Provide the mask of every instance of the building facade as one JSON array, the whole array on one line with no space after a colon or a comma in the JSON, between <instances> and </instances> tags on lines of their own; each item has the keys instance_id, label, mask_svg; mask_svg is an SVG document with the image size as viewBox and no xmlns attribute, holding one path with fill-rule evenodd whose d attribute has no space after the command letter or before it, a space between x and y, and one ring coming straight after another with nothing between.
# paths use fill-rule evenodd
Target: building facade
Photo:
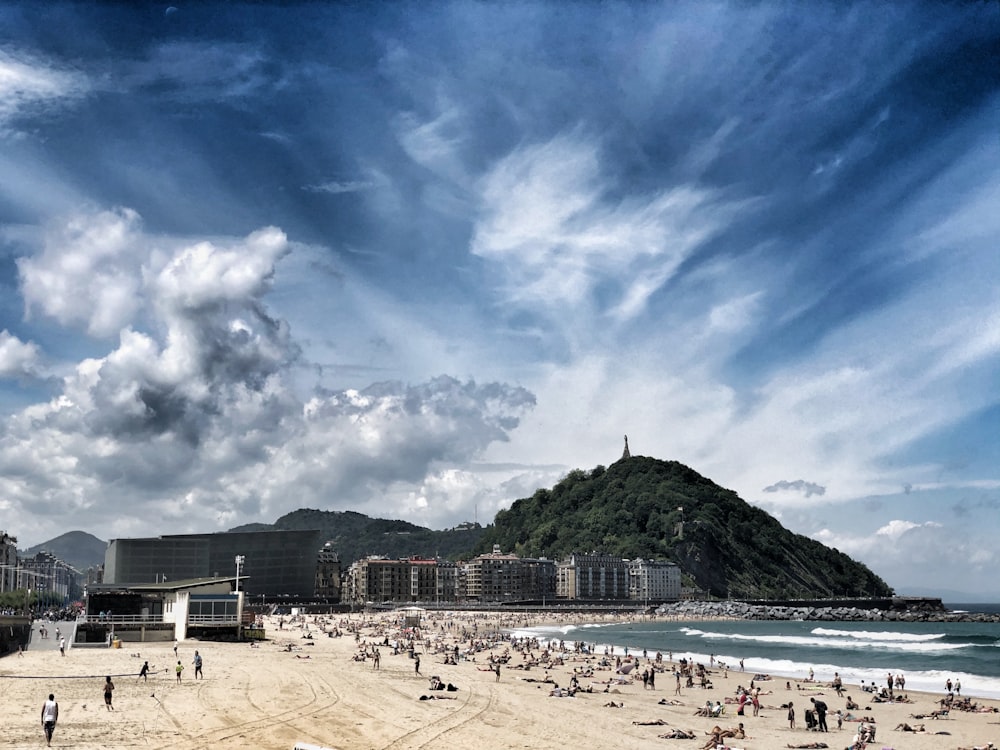
<instances>
[{"instance_id":1,"label":"building facade","mask_svg":"<svg viewBox=\"0 0 1000 750\"><path fill-rule=\"evenodd\" d=\"M67 603L79 573L71 566L47 551L40 551L33 556L19 559L17 572L18 579L16 588L29 589L41 596Z\"/></svg>"},{"instance_id":2,"label":"building facade","mask_svg":"<svg viewBox=\"0 0 1000 750\"><path fill-rule=\"evenodd\" d=\"M319 530L271 531L180 535L110 540L106 554L104 570L104 584L137 584L224 576L236 569L235 557L241 557L240 584L249 596L276 596L313 597L316 583L318 559L321 547Z\"/></svg>"},{"instance_id":3,"label":"building facade","mask_svg":"<svg viewBox=\"0 0 1000 750\"><path fill-rule=\"evenodd\" d=\"M574 554L558 564L557 577L557 597L561 599L594 600L625 600L630 598L629 577L629 565L628 561L616 556L604 554Z\"/></svg>"},{"instance_id":4,"label":"building facade","mask_svg":"<svg viewBox=\"0 0 1000 750\"><path fill-rule=\"evenodd\" d=\"M674 563L665 561L646 560L638 558L629 562L629 598L646 603L659 603L681 600L681 572L679 566Z\"/></svg>"},{"instance_id":5,"label":"building facade","mask_svg":"<svg viewBox=\"0 0 1000 750\"><path fill-rule=\"evenodd\" d=\"M454 602L456 598L456 564L441 560L421 558L393 559L382 557L369 557L352 563L348 571L347 581L350 602L363 606L367 604Z\"/></svg>"},{"instance_id":6,"label":"building facade","mask_svg":"<svg viewBox=\"0 0 1000 750\"><path fill-rule=\"evenodd\" d=\"M327 542L319 552L317 559L315 590L316 595L336 602L341 601L341 568L340 559L331 542Z\"/></svg>"},{"instance_id":7,"label":"building facade","mask_svg":"<svg viewBox=\"0 0 1000 750\"><path fill-rule=\"evenodd\" d=\"M0 531L0 592L14 591L18 588L17 573L18 560L17 547L17 538L4 531Z\"/></svg>"}]
</instances>

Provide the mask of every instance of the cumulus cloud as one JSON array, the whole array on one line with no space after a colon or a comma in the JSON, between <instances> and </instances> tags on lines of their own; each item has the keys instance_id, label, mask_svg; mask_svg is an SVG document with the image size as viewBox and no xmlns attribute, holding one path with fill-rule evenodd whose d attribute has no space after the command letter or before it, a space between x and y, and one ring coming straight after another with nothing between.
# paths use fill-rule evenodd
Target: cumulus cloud
<instances>
[{"instance_id":1,"label":"cumulus cloud","mask_svg":"<svg viewBox=\"0 0 1000 750\"><path fill-rule=\"evenodd\" d=\"M5 329L0 332L0 377L10 378L33 377L37 374L37 368L39 357L38 347L34 343L22 341Z\"/></svg>"},{"instance_id":2,"label":"cumulus cloud","mask_svg":"<svg viewBox=\"0 0 1000 750\"><path fill-rule=\"evenodd\" d=\"M21 259L22 284L34 307L61 322L77 323L94 336L126 321L111 351L76 363L55 397L11 415L0 429L0 493L11 507L59 508L59 516L104 517L109 503L116 505L116 527L106 533L131 533L147 518L161 519L169 530L217 529L256 519L267 521L298 507L366 508L385 514L379 503L402 483L426 487L425 500L413 504L414 518L446 521L467 493L448 466L472 460L493 442L506 440L535 399L526 389L501 383L479 383L443 376L419 383L384 382L358 390L320 391L303 401L292 376L303 355L287 323L269 311L265 301L277 265L290 250L285 234L270 226L240 239L186 242L145 237L136 214L124 210L73 219L33 257ZM94 299L51 299L82 294L75 275L82 272L98 278L98 293L116 284L128 290L128 304L101 318ZM6 369L30 368L36 352L6 332L0 339L0 361Z\"/></svg>"},{"instance_id":3,"label":"cumulus cloud","mask_svg":"<svg viewBox=\"0 0 1000 750\"><path fill-rule=\"evenodd\" d=\"M821 496L825 494L826 490L824 486L814 483L801 480L792 481L782 480L773 484L763 488L763 492L772 493L788 491L804 494L806 498L816 495Z\"/></svg>"},{"instance_id":4,"label":"cumulus cloud","mask_svg":"<svg viewBox=\"0 0 1000 750\"><path fill-rule=\"evenodd\" d=\"M133 210L120 209L96 214L79 215L47 231L41 253L18 259L22 295L29 316L35 309L65 325L80 325L91 335L102 337L116 334L139 308L140 263L148 252L139 231L139 217Z\"/></svg>"},{"instance_id":5,"label":"cumulus cloud","mask_svg":"<svg viewBox=\"0 0 1000 750\"><path fill-rule=\"evenodd\" d=\"M863 531L856 522L841 531L825 528L811 535L819 541L866 563L891 584L902 581L927 589L967 590L975 596L976 581L984 580L1000 561L1000 554L991 540L992 530L957 524L951 521L915 521L896 518L871 531ZM961 561L963 575L959 581L954 574L955 561Z\"/></svg>"}]
</instances>

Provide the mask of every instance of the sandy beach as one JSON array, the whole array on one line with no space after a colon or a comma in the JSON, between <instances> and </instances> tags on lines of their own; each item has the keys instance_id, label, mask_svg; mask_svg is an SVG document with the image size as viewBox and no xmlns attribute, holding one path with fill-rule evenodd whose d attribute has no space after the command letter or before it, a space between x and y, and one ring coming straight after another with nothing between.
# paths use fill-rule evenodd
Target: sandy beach
<instances>
[{"instance_id":1,"label":"sandy beach","mask_svg":"<svg viewBox=\"0 0 1000 750\"><path fill-rule=\"evenodd\" d=\"M713 726L733 727L742 720L748 737L727 740L728 747L761 750L824 743L831 748L849 747L859 724L846 721L839 731L833 713L846 704L834 691L815 684L799 691L794 677L761 682L760 715L740 717L731 703L721 720L693 715L707 701L727 702L753 675L715 670L712 689L683 688L677 696L672 666L657 674L655 690L644 689L643 683L594 666L602 656L564 654L562 663L523 669L524 656L514 649L498 675L486 665L490 655L503 656L510 644L488 638L499 627L525 623L492 616L429 612L416 647L420 665L405 649L394 655L392 645L406 636L390 616L329 616L279 624L277 617L266 620L268 640L258 645L189 641L180 642L176 659L172 643L152 644L123 643L121 649L71 647L64 658L54 649L35 649L0 660L0 701L4 718L0 731L0 747L35 748L46 746L39 715L46 696L54 692L61 713L51 746L81 750L124 747L163 748L249 748L291 750L298 741L340 750L426 748L702 748ZM939 696L906 691L913 703L870 703L871 696L848 684L845 689L875 720L878 735L870 748L941 750L979 746L1000 740L1000 713L951 712L947 719L913 718L939 708ZM804 714L814 696L829 704L828 734L806 731ZM550 697L554 684L566 689L575 671L583 691L572 697ZM104 706L103 687L108 674L115 684L112 712ZM664 739L659 736L677 727L695 733L696 739ZM204 679L195 680L192 662L196 648L204 659ZM793 700L799 728L790 730L783 705ZM454 691L429 689L432 675L459 688ZM893 730L903 722L926 727L926 734ZM377 646L381 655L377 669L371 658L355 658ZM144 660L152 666L147 682L137 677ZM460 655L456 664L444 663L457 644ZM178 659L185 668L179 683L174 674ZM978 700L978 704L995 708L997 701ZM634 675L650 664L640 659ZM470 642L477 642L479 650L469 654Z\"/></svg>"}]
</instances>

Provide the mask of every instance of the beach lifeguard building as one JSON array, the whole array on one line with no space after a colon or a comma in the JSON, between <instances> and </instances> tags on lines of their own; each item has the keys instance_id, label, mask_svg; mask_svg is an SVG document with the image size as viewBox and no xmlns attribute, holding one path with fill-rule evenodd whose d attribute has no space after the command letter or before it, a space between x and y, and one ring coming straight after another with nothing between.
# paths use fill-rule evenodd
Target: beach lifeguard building
<instances>
[{"instance_id":1,"label":"beach lifeguard building","mask_svg":"<svg viewBox=\"0 0 1000 750\"><path fill-rule=\"evenodd\" d=\"M244 626L253 624L253 613L244 613L244 591L236 589L237 577L229 576L170 581L142 584L93 584L88 587L85 613L77 622L77 644L94 643L107 643L112 640L131 642L182 640L189 637L220 639L240 639Z\"/></svg>"}]
</instances>

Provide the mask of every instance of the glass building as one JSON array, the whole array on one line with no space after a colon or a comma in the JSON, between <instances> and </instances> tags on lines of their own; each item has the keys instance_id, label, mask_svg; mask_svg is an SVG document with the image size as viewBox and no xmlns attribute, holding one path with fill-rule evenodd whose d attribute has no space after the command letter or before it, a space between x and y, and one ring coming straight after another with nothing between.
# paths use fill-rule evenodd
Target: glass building
<instances>
[{"instance_id":1,"label":"glass building","mask_svg":"<svg viewBox=\"0 0 1000 750\"><path fill-rule=\"evenodd\" d=\"M317 560L322 547L319 530L266 531L179 535L111 540L106 551L104 577L105 584L137 584L223 576L239 573L240 587L249 596L281 596L310 597L314 595L317 572ZM237 555L243 558L238 572L235 563Z\"/></svg>"}]
</instances>

